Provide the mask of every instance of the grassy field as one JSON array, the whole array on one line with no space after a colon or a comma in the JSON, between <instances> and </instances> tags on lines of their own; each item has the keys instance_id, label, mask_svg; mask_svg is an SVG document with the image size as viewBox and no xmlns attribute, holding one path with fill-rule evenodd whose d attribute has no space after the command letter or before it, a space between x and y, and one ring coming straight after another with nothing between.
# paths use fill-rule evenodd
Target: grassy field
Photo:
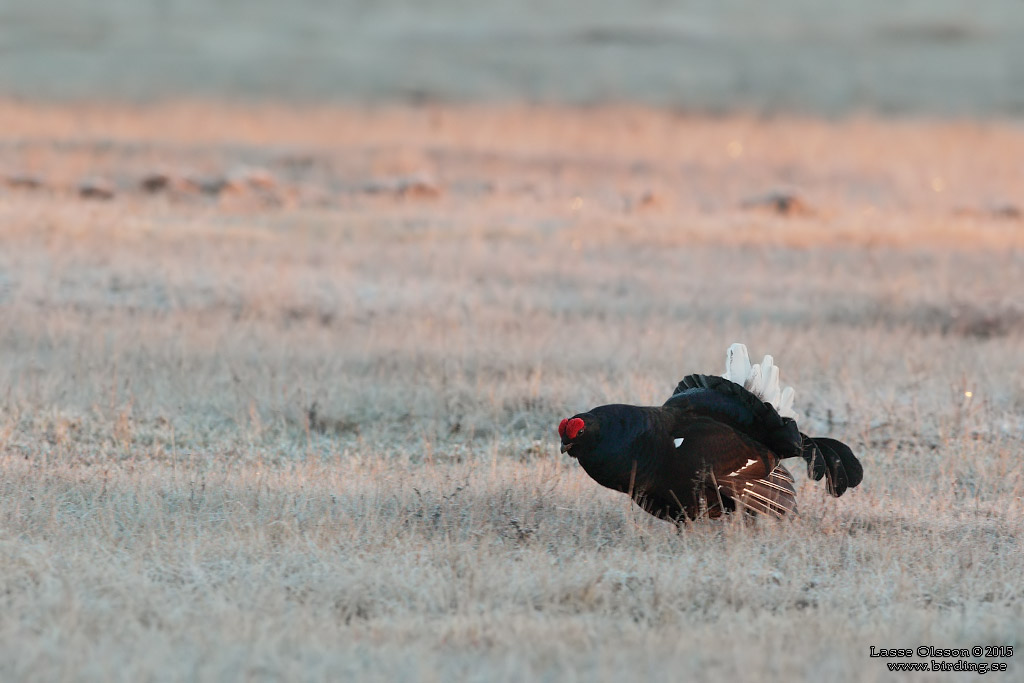
<instances>
[{"instance_id":1,"label":"grassy field","mask_svg":"<svg viewBox=\"0 0 1024 683\"><path fill-rule=\"evenodd\" d=\"M140 108L0 104L0 640L0 677L5 681L323 680L438 681L736 679L890 680L868 647L1019 645L1024 626L1022 436L1024 432L1024 225L1020 213L1024 130L1013 124L691 118L641 109L422 108L418 109L245 108L183 103ZM598 486L557 450L559 418L606 402L660 403L686 372L724 370L724 350L734 340L775 356L785 382L795 386L803 431L847 440L865 463L865 483L837 501L798 474L799 516L776 523L708 522L677 530Z\"/></svg>"}]
</instances>

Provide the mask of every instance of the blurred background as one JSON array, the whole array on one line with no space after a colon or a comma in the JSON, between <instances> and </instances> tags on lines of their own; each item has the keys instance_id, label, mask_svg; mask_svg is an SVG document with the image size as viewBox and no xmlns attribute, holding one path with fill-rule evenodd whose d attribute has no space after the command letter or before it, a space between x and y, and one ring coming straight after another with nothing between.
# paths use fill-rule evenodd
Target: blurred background
<instances>
[{"instance_id":1,"label":"blurred background","mask_svg":"<svg viewBox=\"0 0 1024 683\"><path fill-rule=\"evenodd\" d=\"M0 93L27 98L123 98L134 100L182 96L298 99L360 102L444 100L529 101L580 103L630 101L712 112L739 109L758 112L795 111L832 115L854 110L963 116L1024 113L1024 3L1013 0L876 0L827 4L810 0L682 2L659 0L572 2L436 0L292 0L3 0L0 4Z\"/></svg>"}]
</instances>

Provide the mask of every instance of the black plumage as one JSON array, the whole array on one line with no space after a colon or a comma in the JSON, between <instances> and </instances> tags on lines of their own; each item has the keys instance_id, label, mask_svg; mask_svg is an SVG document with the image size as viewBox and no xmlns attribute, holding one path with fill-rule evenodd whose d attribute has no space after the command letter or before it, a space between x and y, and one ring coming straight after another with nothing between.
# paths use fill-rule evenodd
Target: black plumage
<instances>
[{"instance_id":1,"label":"black plumage","mask_svg":"<svg viewBox=\"0 0 1024 683\"><path fill-rule=\"evenodd\" d=\"M792 477L780 461L798 456L807 462L808 475L816 480L826 477L827 489L835 497L862 482L862 466L847 445L829 438L811 438L800 432L794 419L781 416L773 406L733 381L720 377L695 374L683 379L666 403L658 408L617 404L601 406L563 421L559 428L563 450L576 459L588 474L601 485L629 494L644 509L655 516L675 521L718 516L738 509L780 517L797 509Z\"/></svg>"}]
</instances>

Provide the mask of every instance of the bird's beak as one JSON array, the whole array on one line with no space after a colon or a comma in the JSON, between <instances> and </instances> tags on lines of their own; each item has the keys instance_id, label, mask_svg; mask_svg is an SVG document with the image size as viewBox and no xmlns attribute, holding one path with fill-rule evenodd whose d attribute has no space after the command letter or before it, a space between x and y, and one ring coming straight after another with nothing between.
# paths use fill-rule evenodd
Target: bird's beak
<instances>
[{"instance_id":1,"label":"bird's beak","mask_svg":"<svg viewBox=\"0 0 1024 683\"><path fill-rule=\"evenodd\" d=\"M569 451L572 448L573 444L571 443L561 444L560 452L564 454L565 453Z\"/></svg>"}]
</instances>

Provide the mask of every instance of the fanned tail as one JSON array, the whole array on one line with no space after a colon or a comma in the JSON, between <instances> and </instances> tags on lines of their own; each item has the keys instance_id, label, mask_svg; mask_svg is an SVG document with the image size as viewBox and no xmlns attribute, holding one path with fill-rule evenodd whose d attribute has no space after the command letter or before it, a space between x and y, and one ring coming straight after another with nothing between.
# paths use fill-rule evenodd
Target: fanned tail
<instances>
[{"instance_id":1,"label":"fanned tail","mask_svg":"<svg viewBox=\"0 0 1024 683\"><path fill-rule=\"evenodd\" d=\"M795 393L792 387L781 387L780 382L780 371L771 355L766 355L760 364L751 365L746 345L734 342L727 351L726 370L723 377L745 388L763 401L769 404L784 418L798 419L793 407Z\"/></svg>"},{"instance_id":2,"label":"fanned tail","mask_svg":"<svg viewBox=\"0 0 1024 683\"><path fill-rule=\"evenodd\" d=\"M743 387L776 410L781 417L796 420L798 416L793 407L795 393L792 387L781 387L779 380L779 369L771 355L766 355L760 364L751 365L746 345L734 342L728 349L724 378ZM807 464L808 477L817 481L825 478L828 491L833 497L839 497L849 488L857 487L863 479L863 466L848 446L834 439L823 437L810 437L801 433L803 443L802 454Z\"/></svg>"}]
</instances>

